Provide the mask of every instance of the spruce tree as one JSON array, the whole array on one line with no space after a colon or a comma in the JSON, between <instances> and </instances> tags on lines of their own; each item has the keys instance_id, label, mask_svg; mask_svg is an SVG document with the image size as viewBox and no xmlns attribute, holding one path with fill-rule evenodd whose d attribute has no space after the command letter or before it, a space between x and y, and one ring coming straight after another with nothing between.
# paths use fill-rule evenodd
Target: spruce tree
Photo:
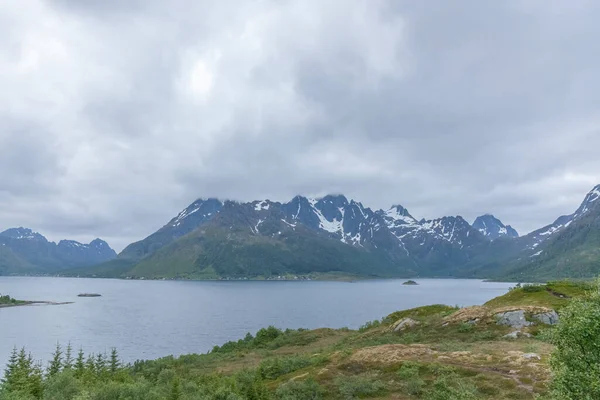
<instances>
[{"instance_id":1,"label":"spruce tree","mask_svg":"<svg viewBox=\"0 0 600 400\"><path fill-rule=\"evenodd\" d=\"M103 376L106 371L106 357L104 353L98 353L95 360L96 372L97 376Z\"/></svg>"},{"instance_id":2,"label":"spruce tree","mask_svg":"<svg viewBox=\"0 0 600 400\"><path fill-rule=\"evenodd\" d=\"M10 391L12 386L14 385L15 377L17 372L18 364L18 353L16 347L14 347L6 367L3 378L0 381L6 390Z\"/></svg>"},{"instance_id":3,"label":"spruce tree","mask_svg":"<svg viewBox=\"0 0 600 400\"><path fill-rule=\"evenodd\" d=\"M41 361L32 365L32 371L29 377L28 382L28 392L32 394L36 399L41 399L43 395L43 369Z\"/></svg>"},{"instance_id":4,"label":"spruce tree","mask_svg":"<svg viewBox=\"0 0 600 400\"><path fill-rule=\"evenodd\" d=\"M76 358L74 366L75 372L75 376L80 379L83 375L85 371L85 364L84 353L81 347L78 352L77 358Z\"/></svg>"},{"instance_id":5,"label":"spruce tree","mask_svg":"<svg viewBox=\"0 0 600 400\"><path fill-rule=\"evenodd\" d=\"M116 348L112 348L110 356L109 367L111 374L115 374L120 368L120 360L119 362L118 354Z\"/></svg>"},{"instance_id":6,"label":"spruce tree","mask_svg":"<svg viewBox=\"0 0 600 400\"><path fill-rule=\"evenodd\" d=\"M57 343L55 351L53 354L52 360L50 362L47 369L47 376L51 377L56 375L57 374L61 371L63 365L62 360L62 351L61 347L59 343Z\"/></svg>"},{"instance_id":7,"label":"spruce tree","mask_svg":"<svg viewBox=\"0 0 600 400\"><path fill-rule=\"evenodd\" d=\"M88 374L93 375L97 374L96 373L96 370L94 358L94 354L93 353L89 355L88 356L85 363L85 370Z\"/></svg>"},{"instance_id":8,"label":"spruce tree","mask_svg":"<svg viewBox=\"0 0 600 400\"><path fill-rule=\"evenodd\" d=\"M69 342L68 346L67 346L65 354L65 358L64 362L63 369L72 369L73 366L72 349L71 343Z\"/></svg>"}]
</instances>

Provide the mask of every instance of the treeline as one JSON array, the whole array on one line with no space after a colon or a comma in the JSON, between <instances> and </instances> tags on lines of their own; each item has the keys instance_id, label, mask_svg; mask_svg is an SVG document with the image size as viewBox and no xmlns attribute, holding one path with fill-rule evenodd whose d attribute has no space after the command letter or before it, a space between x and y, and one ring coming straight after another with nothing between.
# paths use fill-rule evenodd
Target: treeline
<instances>
[{"instance_id":1,"label":"treeline","mask_svg":"<svg viewBox=\"0 0 600 400\"><path fill-rule=\"evenodd\" d=\"M81 348L75 356L73 353L72 348L69 344L64 352L58 343L51 360L44 369L40 361L34 361L32 355L26 352L25 347L19 350L13 349L0 383L0 398L21 399L39 399L52 398L53 389L55 380L62 381L64 377L69 377L86 385L113 380L124 380L127 374L126 368L120 360L116 349L112 349L109 355L102 353L85 355ZM56 379L60 374L65 374L61 379Z\"/></svg>"},{"instance_id":2,"label":"treeline","mask_svg":"<svg viewBox=\"0 0 600 400\"><path fill-rule=\"evenodd\" d=\"M293 356L264 360L256 368L244 370L227 375L216 373L212 369L207 369L207 365L224 357L231 357L227 353L240 350L225 345L224 352L217 351L208 355L186 355L176 358L171 356L160 359L123 364L114 348L109 354L92 354L85 356L81 349L75 356L70 345L64 350L58 345L51 359L45 367L24 350L14 349L9 360L0 383L0 400L201 400L229 400L320 399L325 390L313 380L285 383L273 388L267 384L280 376L313 365L322 365L327 358L317 357ZM256 337L249 335L253 341L246 340L244 348L261 347L280 339L276 345L296 340L298 331L289 330L285 332L272 327L257 332Z\"/></svg>"},{"instance_id":3,"label":"treeline","mask_svg":"<svg viewBox=\"0 0 600 400\"><path fill-rule=\"evenodd\" d=\"M19 302L19 301L13 298L8 295L4 295L0 294L0 305L5 304L15 304Z\"/></svg>"}]
</instances>

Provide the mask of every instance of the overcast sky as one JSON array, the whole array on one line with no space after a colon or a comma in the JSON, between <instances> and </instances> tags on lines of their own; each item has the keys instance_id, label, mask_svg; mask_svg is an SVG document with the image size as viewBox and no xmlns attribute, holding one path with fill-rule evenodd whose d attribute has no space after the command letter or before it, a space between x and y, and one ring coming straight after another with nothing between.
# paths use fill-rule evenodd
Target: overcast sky
<instances>
[{"instance_id":1,"label":"overcast sky","mask_svg":"<svg viewBox=\"0 0 600 400\"><path fill-rule=\"evenodd\" d=\"M298 194L343 193L375 209L401 203L418 219L460 214L471 222L479 214L492 213L524 234L576 209L586 193L600 181L600 1L526 1L270 0L168 1L158 0L0 0L0 230L15 226L31 227L53 240L69 238L87 242L96 237L105 238L116 250L153 232L198 197L287 200Z\"/></svg>"}]
</instances>

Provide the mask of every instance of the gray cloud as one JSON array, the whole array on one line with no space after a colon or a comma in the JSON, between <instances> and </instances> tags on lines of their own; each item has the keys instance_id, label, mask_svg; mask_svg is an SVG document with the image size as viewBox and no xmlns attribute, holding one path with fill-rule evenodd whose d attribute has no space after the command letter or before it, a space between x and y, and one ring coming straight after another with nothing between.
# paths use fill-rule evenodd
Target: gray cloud
<instances>
[{"instance_id":1,"label":"gray cloud","mask_svg":"<svg viewBox=\"0 0 600 400\"><path fill-rule=\"evenodd\" d=\"M597 2L525 1L488 2L466 1L462 3L371 0L285 1L112 1L26 0L3 6L0 16L0 228L24 225L38 230L55 240L68 237L86 241L100 235L117 249L152 232L197 197L215 196L243 200L262 198L285 201L297 194L318 195L339 191L377 209L400 202L418 218L460 214L470 219L488 211L525 233L575 209L589 188L600 182L600 122L596 112L600 107L600 52L598 46L600 7Z\"/></svg>"}]
</instances>

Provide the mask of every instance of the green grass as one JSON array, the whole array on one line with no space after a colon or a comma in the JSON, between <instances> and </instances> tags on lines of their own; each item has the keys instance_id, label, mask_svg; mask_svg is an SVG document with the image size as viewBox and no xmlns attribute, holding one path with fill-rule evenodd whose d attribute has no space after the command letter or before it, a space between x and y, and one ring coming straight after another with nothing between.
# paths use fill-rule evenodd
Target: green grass
<instances>
[{"instance_id":1,"label":"green grass","mask_svg":"<svg viewBox=\"0 0 600 400\"><path fill-rule=\"evenodd\" d=\"M538 306L551 308L557 310L565 306L568 302L569 298L583 296L592 289L592 285L588 282L566 281L556 281L545 284L535 285L526 285L510 290L507 294L495 298L484 304L493 308L508 306Z\"/></svg>"},{"instance_id":2,"label":"green grass","mask_svg":"<svg viewBox=\"0 0 600 400\"><path fill-rule=\"evenodd\" d=\"M406 318L410 318L418 320L431 316L435 315L439 315L444 316L449 315L457 310L459 308L443 305L438 304L436 305L432 305L426 306L405 310L395 312L385 317L383 322L387 324L391 324L401 319Z\"/></svg>"}]
</instances>

